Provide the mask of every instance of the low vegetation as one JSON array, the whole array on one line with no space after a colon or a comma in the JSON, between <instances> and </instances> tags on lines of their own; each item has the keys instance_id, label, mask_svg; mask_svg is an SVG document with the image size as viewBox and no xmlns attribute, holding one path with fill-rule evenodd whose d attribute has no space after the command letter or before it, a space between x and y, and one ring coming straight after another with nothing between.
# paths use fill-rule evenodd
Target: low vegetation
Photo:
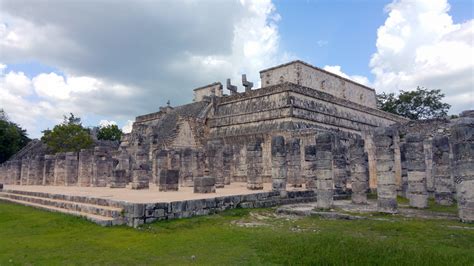
<instances>
[{"instance_id":1,"label":"low vegetation","mask_svg":"<svg viewBox=\"0 0 474 266\"><path fill-rule=\"evenodd\" d=\"M104 228L79 218L54 213L50 213L23 206L0 202L0 265L23 264L55 265L60 264L108 265L183 264L225 265L240 264L288 264L325 265L329 264L388 265L474 265L474 226L450 220L428 220L410 219L394 216L371 220L325 220L314 217L302 218L278 215L271 209L250 210L246 209L238 209L211 216L160 222L137 229L122 227Z\"/></svg>"}]
</instances>

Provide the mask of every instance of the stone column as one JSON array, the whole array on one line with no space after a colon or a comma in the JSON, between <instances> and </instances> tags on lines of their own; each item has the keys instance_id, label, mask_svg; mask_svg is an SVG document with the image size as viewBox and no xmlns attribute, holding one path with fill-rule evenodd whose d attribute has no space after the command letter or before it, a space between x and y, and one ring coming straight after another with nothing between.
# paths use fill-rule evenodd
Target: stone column
<instances>
[{"instance_id":1,"label":"stone column","mask_svg":"<svg viewBox=\"0 0 474 266\"><path fill-rule=\"evenodd\" d=\"M352 202L355 204L367 204L367 194L369 178L368 165L368 156L364 149L365 144L364 140L360 138L357 138L351 141L349 149L350 167L351 184L352 192Z\"/></svg>"},{"instance_id":2,"label":"stone column","mask_svg":"<svg viewBox=\"0 0 474 266\"><path fill-rule=\"evenodd\" d=\"M55 159L55 155L45 155L44 159L43 172L43 180L42 184L47 186L54 185L54 173Z\"/></svg>"},{"instance_id":3,"label":"stone column","mask_svg":"<svg viewBox=\"0 0 474 266\"><path fill-rule=\"evenodd\" d=\"M65 185L66 173L65 164L66 154L64 153L56 153L55 157L54 174L54 185L59 186L63 186Z\"/></svg>"},{"instance_id":4,"label":"stone column","mask_svg":"<svg viewBox=\"0 0 474 266\"><path fill-rule=\"evenodd\" d=\"M246 154L247 176L247 188L251 190L259 190L263 189L263 184L262 173L263 169L262 146L262 139L252 139L247 142L246 147Z\"/></svg>"},{"instance_id":5,"label":"stone column","mask_svg":"<svg viewBox=\"0 0 474 266\"><path fill-rule=\"evenodd\" d=\"M369 177L369 188L373 190L378 188L377 187L377 171L376 164L377 166L376 151L376 147L374 141L374 137L373 132L364 132L365 149L368 155Z\"/></svg>"},{"instance_id":6,"label":"stone column","mask_svg":"<svg viewBox=\"0 0 474 266\"><path fill-rule=\"evenodd\" d=\"M138 146L135 154L134 161L132 167L132 189L149 189L150 173L150 167L148 161L148 155L142 146Z\"/></svg>"},{"instance_id":7,"label":"stone column","mask_svg":"<svg viewBox=\"0 0 474 266\"><path fill-rule=\"evenodd\" d=\"M178 191L179 187L179 171L177 170L167 170L163 169L160 173L159 182L159 191Z\"/></svg>"},{"instance_id":8,"label":"stone column","mask_svg":"<svg viewBox=\"0 0 474 266\"><path fill-rule=\"evenodd\" d=\"M309 189L316 190L317 187L316 182L316 147L315 145L306 145L304 149L305 154L304 159L305 157L305 169L306 185L306 189Z\"/></svg>"},{"instance_id":9,"label":"stone column","mask_svg":"<svg viewBox=\"0 0 474 266\"><path fill-rule=\"evenodd\" d=\"M288 173L287 171L288 179L288 183L293 187L302 187L304 180L301 169L301 153L300 138L291 138L286 142L287 158L287 163Z\"/></svg>"},{"instance_id":10,"label":"stone column","mask_svg":"<svg viewBox=\"0 0 474 266\"><path fill-rule=\"evenodd\" d=\"M224 188L225 182L223 172L223 144L221 140L210 140L207 145L207 153L209 170L210 176L215 177L216 179L216 188Z\"/></svg>"},{"instance_id":11,"label":"stone column","mask_svg":"<svg viewBox=\"0 0 474 266\"><path fill-rule=\"evenodd\" d=\"M119 154L117 159L118 163L115 168L112 172L112 177L109 186L111 188L125 188L130 181L129 172L130 174L130 158L126 150L122 149Z\"/></svg>"},{"instance_id":12,"label":"stone column","mask_svg":"<svg viewBox=\"0 0 474 266\"><path fill-rule=\"evenodd\" d=\"M401 172L401 178L400 195L406 198L407 198L408 188L408 174L407 169L406 150L406 143L404 142L400 142L400 152Z\"/></svg>"},{"instance_id":13,"label":"stone column","mask_svg":"<svg viewBox=\"0 0 474 266\"><path fill-rule=\"evenodd\" d=\"M432 161L433 157L432 144L432 138L426 138L428 139L424 139L423 143L424 149L424 156L426 168L425 172L426 174L426 180L428 195L432 198L434 195L435 188L434 187L434 180L432 172L432 167L433 163Z\"/></svg>"},{"instance_id":14,"label":"stone column","mask_svg":"<svg viewBox=\"0 0 474 266\"><path fill-rule=\"evenodd\" d=\"M215 193L215 179L214 177L206 176L198 176L194 178L194 189L193 187L194 193Z\"/></svg>"},{"instance_id":15,"label":"stone column","mask_svg":"<svg viewBox=\"0 0 474 266\"><path fill-rule=\"evenodd\" d=\"M182 152L181 163L180 176L180 180L181 186L192 187L193 185L193 181L192 160L192 155L193 151L189 148L185 148Z\"/></svg>"},{"instance_id":16,"label":"stone column","mask_svg":"<svg viewBox=\"0 0 474 266\"><path fill-rule=\"evenodd\" d=\"M43 178L42 173L44 161L44 157L40 155L34 155L30 160L29 165L28 176L27 185L40 185L42 184L42 180Z\"/></svg>"},{"instance_id":17,"label":"stone column","mask_svg":"<svg viewBox=\"0 0 474 266\"><path fill-rule=\"evenodd\" d=\"M159 150L156 154L156 161L155 165L157 169L155 171L156 176L153 178L156 185L159 185L160 172L165 169L165 170L169 169L168 156L168 151L166 150Z\"/></svg>"},{"instance_id":18,"label":"stone column","mask_svg":"<svg viewBox=\"0 0 474 266\"><path fill-rule=\"evenodd\" d=\"M10 177L11 183L11 184L15 185L19 185L21 181L21 160L13 160L8 162L10 162L10 163L8 171L8 176Z\"/></svg>"},{"instance_id":19,"label":"stone column","mask_svg":"<svg viewBox=\"0 0 474 266\"><path fill-rule=\"evenodd\" d=\"M272 177L272 190L280 192L282 196L286 195L287 170L286 153L285 140L283 136L274 136L271 140L271 147Z\"/></svg>"},{"instance_id":20,"label":"stone column","mask_svg":"<svg viewBox=\"0 0 474 266\"><path fill-rule=\"evenodd\" d=\"M25 157L24 156L21 160L21 172L20 185L27 185L27 183L29 172L29 158Z\"/></svg>"},{"instance_id":21,"label":"stone column","mask_svg":"<svg viewBox=\"0 0 474 266\"><path fill-rule=\"evenodd\" d=\"M347 188L347 181L349 177L348 165L347 152L347 148L337 136L336 139L335 146L333 152L333 168L334 186L337 192L342 193L346 192Z\"/></svg>"},{"instance_id":22,"label":"stone column","mask_svg":"<svg viewBox=\"0 0 474 266\"><path fill-rule=\"evenodd\" d=\"M112 175L113 163L112 159L107 147L98 146L94 148L93 171L92 186L99 187L106 187L109 179Z\"/></svg>"},{"instance_id":23,"label":"stone column","mask_svg":"<svg viewBox=\"0 0 474 266\"><path fill-rule=\"evenodd\" d=\"M77 185L78 173L78 154L75 152L67 152L66 155L65 163L66 171L66 180L65 184L68 186L73 186Z\"/></svg>"},{"instance_id":24,"label":"stone column","mask_svg":"<svg viewBox=\"0 0 474 266\"><path fill-rule=\"evenodd\" d=\"M449 140L447 136L435 136L432 142L433 166L432 171L434 182L435 196L435 200L437 204L448 206L453 204L454 202L453 194L454 190L454 181L451 175L451 170L450 149Z\"/></svg>"},{"instance_id":25,"label":"stone column","mask_svg":"<svg viewBox=\"0 0 474 266\"><path fill-rule=\"evenodd\" d=\"M376 160L377 182L378 210L379 212L388 213L396 213L398 205L397 202L397 186L394 168L394 137L398 134L397 130L390 128L377 128L374 133L375 154Z\"/></svg>"},{"instance_id":26,"label":"stone column","mask_svg":"<svg viewBox=\"0 0 474 266\"><path fill-rule=\"evenodd\" d=\"M224 145L223 150L223 177L225 185L230 185L232 177L233 152L232 147L233 146L228 145Z\"/></svg>"},{"instance_id":27,"label":"stone column","mask_svg":"<svg viewBox=\"0 0 474 266\"><path fill-rule=\"evenodd\" d=\"M408 191L408 198L410 202L410 207L422 208L426 208L428 205L428 194L426 184L426 170L425 157L423 143L423 137L419 134L408 134L406 137L406 152L405 156L407 161Z\"/></svg>"},{"instance_id":28,"label":"stone column","mask_svg":"<svg viewBox=\"0 0 474 266\"><path fill-rule=\"evenodd\" d=\"M333 154L335 138L333 133L329 132L321 132L316 135L316 166L315 170L316 178L316 186L317 208L322 209L328 209L332 207L333 201L334 190L333 171Z\"/></svg>"},{"instance_id":29,"label":"stone column","mask_svg":"<svg viewBox=\"0 0 474 266\"><path fill-rule=\"evenodd\" d=\"M93 150L91 149L83 149L79 152L78 171L78 185L84 187L86 187L91 186L93 174L94 174L93 167L93 161L94 157Z\"/></svg>"},{"instance_id":30,"label":"stone column","mask_svg":"<svg viewBox=\"0 0 474 266\"><path fill-rule=\"evenodd\" d=\"M453 126L451 130L453 146L452 148L453 152L454 174L454 180L456 184L456 188L459 214L460 219L464 222L474 222L474 117L461 117Z\"/></svg>"}]
</instances>

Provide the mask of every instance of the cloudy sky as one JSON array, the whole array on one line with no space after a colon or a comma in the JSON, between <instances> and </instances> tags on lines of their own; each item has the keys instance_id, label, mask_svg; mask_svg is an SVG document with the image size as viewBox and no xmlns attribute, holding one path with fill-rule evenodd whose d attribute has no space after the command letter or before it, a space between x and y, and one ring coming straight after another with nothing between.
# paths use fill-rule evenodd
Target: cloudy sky
<instances>
[{"instance_id":1,"label":"cloudy sky","mask_svg":"<svg viewBox=\"0 0 474 266\"><path fill-rule=\"evenodd\" d=\"M41 137L41 131L61 121L64 114L71 112L81 117L85 125L92 126L112 120L126 129L135 116L156 111L170 99L173 106L192 101L192 89L210 83L232 77L236 84L243 72L258 85L259 70L295 59L300 59L373 87L379 92L392 92L414 89L418 86L442 90L446 95L446 101L452 105L451 113L455 114L465 109L474 109L474 34L473 5L471 0L396 0L392 1L350 0L273 0L250 1L246 0L205 0L123 1L101 0L97 1L59 0L0 0L0 107L6 111L10 119L28 130L30 137Z\"/></svg>"}]
</instances>

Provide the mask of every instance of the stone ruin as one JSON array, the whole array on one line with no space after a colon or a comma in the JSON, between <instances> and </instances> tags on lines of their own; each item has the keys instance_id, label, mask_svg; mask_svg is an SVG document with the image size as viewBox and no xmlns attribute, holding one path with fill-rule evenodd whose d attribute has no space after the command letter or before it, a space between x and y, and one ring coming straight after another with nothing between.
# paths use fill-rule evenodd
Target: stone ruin
<instances>
[{"instance_id":1,"label":"stone ruin","mask_svg":"<svg viewBox=\"0 0 474 266\"><path fill-rule=\"evenodd\" d=\"M226 87L230 95L224 93L222 84L218 82L195 89L193 103L173 107L169 105L162 107L156 112L136 117L131 133L124 135L120 143L96 143L95 148L74 152L49 154L40 140L33 141L0 167L0 183L10 185L70 186L124 188L137 190L178 191L183 187L193 187L194 193L213 193L235 182L245 182L248 190L262 190L265 183L270 183L276 197L289 198L288 191L296 189L314 191L319 208L330 209L335 195L351 195L353 204L366 204L369 190L377 192L379 212L397 213L397 195L407 196L412 207L421 208L427 207L429 197L433 197L437 203L445 205L458 204L460 218L468 223L474 221L474 111L463 112L460 118L413 121L376 109L376 94L373 89L300 61L295 61L261 71L261 88L253 89L253 83L242 76L243 93L228 78Z\"/></svg>"}]
</instances>

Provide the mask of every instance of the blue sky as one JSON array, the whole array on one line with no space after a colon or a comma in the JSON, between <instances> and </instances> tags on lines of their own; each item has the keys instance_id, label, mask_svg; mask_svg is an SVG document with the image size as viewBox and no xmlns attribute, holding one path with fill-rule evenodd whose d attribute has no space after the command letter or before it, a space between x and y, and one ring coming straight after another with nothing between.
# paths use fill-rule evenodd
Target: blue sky
<instances>
[{"instance_id":1,"label":"blue sky","mask_svg":"<svg viewBox=\"0 0 474 266\"><path fill-rule=\"evenodd\" d=\"M474 40L473 2L468 0L395 0L391 1L347 0L254 0L154 1L126 0L117 4L110 1L32 1L0 0L0 108L4 108L10 118L28 130L31 137L41 137L41 131L61 121L63 115L72 112L83 118L84 125L98 125L102 120L113 121L128 131L135 116L156 111L170 99L172 106L192 102L192 89L216 81L224 82L229 77L243 90L238 81L243 73L258 85L259 70L295 59L299 59L385 92L413 89L417 86L440 89L446 94L446 101L452 105L451 114L474 108Z\"/></svg>"}]
</instances>

